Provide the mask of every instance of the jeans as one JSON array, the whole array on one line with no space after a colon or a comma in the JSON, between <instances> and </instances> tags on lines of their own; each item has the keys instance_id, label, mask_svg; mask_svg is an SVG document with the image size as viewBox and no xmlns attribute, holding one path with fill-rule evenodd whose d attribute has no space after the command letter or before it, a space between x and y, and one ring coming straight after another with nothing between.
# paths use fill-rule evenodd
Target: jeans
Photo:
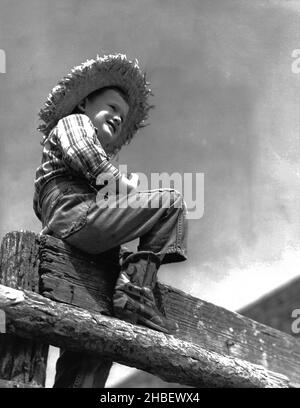
<instances>
[{"instance_id":1,"label":"jeans","mask_svg":"<svg viewBox=\"0 0 300 408\"><path fill-rule=\"evenodd\" d=\"M43 234L52 235L87 253L94 254L102 253L139 237L138 251L153 251L160 259L162 264L185 261L187 257L187 251L186 247L187 235L186 205L181 194L173 189L160 189L134 192L133 194L118 196L109 196L106 200L102 193L98 193L83 180L72 178L59 177L50 181L43 190L41 199ZM98 374L108 369L110 362L104 359L100 362L91 356L86 358L79 353L65 351L58 360L55 387L73 387L84 388L101 387L101 381L97 381Z\"/></svg>"}]
</instances>

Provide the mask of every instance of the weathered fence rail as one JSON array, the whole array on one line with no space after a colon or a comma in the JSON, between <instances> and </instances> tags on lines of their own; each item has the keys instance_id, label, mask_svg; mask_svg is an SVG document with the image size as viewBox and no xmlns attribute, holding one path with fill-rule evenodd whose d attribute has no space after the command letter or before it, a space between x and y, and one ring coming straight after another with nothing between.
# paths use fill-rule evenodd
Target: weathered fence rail
<instances>
[{"instance_id":1,"label":"weathered fence rail","mask_svg":"<svg viewBox=\"0 0 300 408\"><path fill-rule=\"evenodd\" d=\"M111 296L119 268L116 260L104 255L91 257L52 237L40 236L30 232L14 232L6 235L2 242L1 263L2 302L0 307L6 311L8 332L25 338L14 341L26 342L40 346L40 341L71 349L97 353L101 356L148 371L168 381L195 386L214 386L221 387L238 386L277 387L296 386L300 385L300 343L296 338L240 315L191 296L169 286L158 284L155 293L158 303L168 317L178 323L179 329L174 336L167 335L139 326L135 326L112 317ZM0 348L0 379L13 381L19 379L1 370L8 350ZM6 295L11 288L21 289L17 296L23 296L22 301L14 304L7 302ZM27 377L22 382L43 385L42 381L33 382ZM0 340L13 334L0 335ZM8 354L13 357L13 347Z\"/></svg>"},{"instance_id":2,"label":"weathered fence rail","mask_svg":"<svg viewBox=\"0 0 300 408\"><path fill-rule=\"evenodd\" d=\"M184 340L139 326L132 325L115 318L105 316L62 303L55 302L33 292L16 290L0 284L0 306L8 315L8 331L17 335L49 342L57 346L76 351L83 351L97 353L101 356L105 356L130 366L134 366L157 375L167 381L180 383L197 387L202 386L225 387L288 387L289 379L285 376L271 372L260 366L255 365L234 357L224 356Z\"/></svg>"}]
</instances>

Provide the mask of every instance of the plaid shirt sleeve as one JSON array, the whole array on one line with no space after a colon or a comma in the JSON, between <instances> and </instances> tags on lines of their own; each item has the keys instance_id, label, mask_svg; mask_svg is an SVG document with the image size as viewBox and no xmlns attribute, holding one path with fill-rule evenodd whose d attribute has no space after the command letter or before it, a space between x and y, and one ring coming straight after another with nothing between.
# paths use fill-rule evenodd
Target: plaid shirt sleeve
<instances>
[{"instance_id":1,"label":"plaid shirt sleeve","mask_svg":"<svg viewBox=\"0 0 300 408\"><path fill-rule=\"evenodd\" d=\"M111 164L100 142L97 137L97 132L88 116L81 114L72 114L60 120L57 126L57 137L58 143L61 149L64 160L68 166L88 180L92 185L96 186L97 176L101 173L105 173L105 178L108 180L112 178L117 180L122 176L118 169Z\"/></svg>"}]
</instances>

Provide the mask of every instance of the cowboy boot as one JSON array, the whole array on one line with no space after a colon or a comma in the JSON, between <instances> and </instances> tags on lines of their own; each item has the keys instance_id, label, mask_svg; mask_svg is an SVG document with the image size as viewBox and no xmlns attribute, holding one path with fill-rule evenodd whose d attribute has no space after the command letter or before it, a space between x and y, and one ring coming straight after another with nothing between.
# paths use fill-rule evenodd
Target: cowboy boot
<instances>
[{"instance_id":1,"label":"cowboy boot","mask_svg":"<svg viewBox=\"0 0 300 408\"><path fill-rule=\"evenodd\" d=\"M115 292L113 296L113 304L115 316L131 323L144 325L153 329L167 333L174 332L178 327L176 323L170 321L158 310L153 293L157 280L157 272L160 265L159 257L149 251L141 251L127 256L121 266L121 271L115 287Z\"/></svg>"}]
</instances>

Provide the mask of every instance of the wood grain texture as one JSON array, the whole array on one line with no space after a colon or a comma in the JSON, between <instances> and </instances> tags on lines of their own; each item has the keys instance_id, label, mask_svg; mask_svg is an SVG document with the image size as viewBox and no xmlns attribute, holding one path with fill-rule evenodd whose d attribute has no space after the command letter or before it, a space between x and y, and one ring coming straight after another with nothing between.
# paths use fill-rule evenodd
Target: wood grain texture
<instances>
[{"instance_id":1,"label":"wood grain texture","mask_svg":"<svg viewBox=\"0 0 300 408\"><path fill-rule=\"evenodd\" d=\"M168 318L175 320L180 325L176 337L225 356L232 356L283 374L289 377L295 386L300 386L300 344L298 340L286 334L236 313L227 310L189 295L181 291L166 285L158 284L155 290L155 294L157 302ZM100 312L107 315L111 315L111 294L115 281L116 273L111 266L112 274L107 268L93 262L83 254L79 253L59 240L45 236L42 248L42 256L40 262L41 284L47 289L41 293L52 299L75 305L91 311Z\"/></svg>"},{"instance_id":2,"label":"wood grain texture","mask_svg":"<svg viewBox=\"0 0 300 408\"><path fill-rule=\"evenodd\" d=\"M84 351L109 357L120 363L136 367L154 374L167 381L176 382L197 387L233 387L286 388L290 385L288 378L280 374L269 371L261 367L242 360L238 358L222 355L181 339L139 326L133 325L114 318L91 312L69 305L52 301L33 292L23 291L17 294L8 287L0 285L0 306L6 313L8 322L7 326L8 332L30 338L34 337L42 341L46 339L57 346L80 351Z\"/></svg>"},{"instance_id":3,"label":"wood grain texture","mask_svg":"<svg viewBox=\"0 0 300 408\"><path fill-rule=\"evenodd\" d=\"M233 312L196 298L190 296L180 291L161 285L161 292L167 315L178 322L180 330L178 337L202 346L207 349L226 355L236 357L262 366L267 369L287 375L290 379L294 386L300 386L300 345L299 340L287 334L257 322L237 313Z\"/></svg>"},{"instance_id":4,"label":"wood grain texture","mask_svg":"<svg viewBox=\"0 0 300 408\"><path fill-rule=\"evenodd\" d=\"M280 373L289 377L292 386L300 386L300 345L298 339L259 323L239 314L235 313L191 296L181 291L166 285L158 284L154 291L159 308L164 311L168 318L175 320L180 326L175 338L201 347L209 352L214 352L225 357L233 357L263 367L268 370ZM26 233L19 232L14 239L22 243L22 257L9 258L5 249L5 266L5 276L10 276L6 269L13 269L16 261L17 276L23 276L23 269L34 276L35 288L39 286L39 292L44 296L55 301L79 307L89 311L111 316L112 312L111 296L119 270L118 257L115 252L91 256L75 249L64 242L49 236L36 236L32 234L30 239L25 239L21 235ZM35 277L38 270L39 278ZM10 287L11 280L7 280Z\"/></svg>"},{"instance_id":5,"label":"wood grain texture","mask_svg":"<svg viewBox=\"0 0 300 408\"><path fill-rule=\"evenodd\" d=\"M292 325L295 318L292 317L292 311L298 309L300 310L300 278L298 277L287 283L240 310L240 313L252 319L281 331L289 334L295 337L300 343L300 333L296 333L292 331Z\"/></svg>"},{"instance_id":6,"label":"wood grain texture","mask_svg":"<svg viewBox=\"0 0 300 408\"><path fill-rule=\"evenodd\" d=\"M111 302L114 286L120 270L118 259L119 252L106 253L96 256L89 255L73 247L58 239L48 236L40 236L40 243L39 258L40 264L39 268L40 280L40 294L53 300L63 302L77 306L82 306L87 309L111 315L112 313L112 302Z\"/></svg>"},{"instance_id":7,"label":"wood grain texture","mask_svg":"<svg viewBox=\"0 0 300 408\"><path fill-rule=\"evenodd\" d=\"M3 380L12 380L19 384L29 385L29 387L44 386L46 375L46 368L48 352L48 345L39 343L35 341L20 338L10 334L0 334L0 378ZM7 285L13 288L22 288L31 290L37 292L39 286L38 259L39 243L37 235L31 232L11 232L6 235L2 241L0 257L0 283Z\"/></svg>"},{"instance_id":8,"label":"wood grain texture","mask_svg":"<svg viewBox=\"0 0 300 408\"><path fill-rule=\"evenodd\" d=\"M68 303L77 306L84 304L87 309L110 315L112 314L112 300L113 289L120 270L119 262L120 250L117 248L99 255L89 255L67 244L63 241L49 236L40 236L39 241L39 271L40 279L39 290L42 295L55 301ZM94 378L94 388L103 388L108 378L113 361L99 355L98 362L101 363L98 369L97 374ZM68 372L67 367L61 372L63 373ZM61 362L65 362L64 357Z\"/></svg>"}]
</instances>

